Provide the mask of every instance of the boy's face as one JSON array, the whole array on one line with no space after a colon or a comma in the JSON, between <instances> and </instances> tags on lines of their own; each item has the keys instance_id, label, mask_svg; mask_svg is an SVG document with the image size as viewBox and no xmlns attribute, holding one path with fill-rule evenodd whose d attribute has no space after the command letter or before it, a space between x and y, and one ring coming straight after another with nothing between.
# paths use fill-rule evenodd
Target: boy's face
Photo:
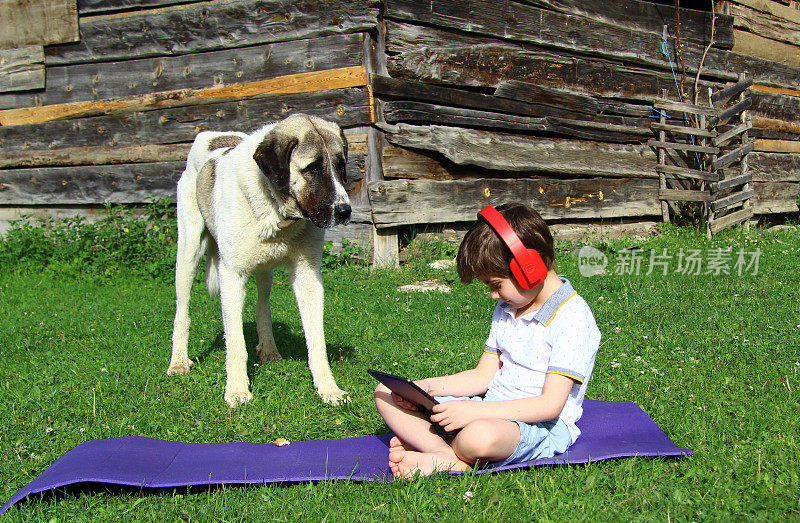
<instances>
[{"instance_id":1,"label":"boy's face","mask_svg":"<svg viewBox=\"0 0 800 523\"><path fill-rule=\"evenodd\" d=\"M489 287L492 299L500 300L517 310L525 309L529 304L530 306L541 290L541 285L530 289L523 289L513 278L490 276L492 277L480 277L481 281Z\"/></svg>"}]
</instances>

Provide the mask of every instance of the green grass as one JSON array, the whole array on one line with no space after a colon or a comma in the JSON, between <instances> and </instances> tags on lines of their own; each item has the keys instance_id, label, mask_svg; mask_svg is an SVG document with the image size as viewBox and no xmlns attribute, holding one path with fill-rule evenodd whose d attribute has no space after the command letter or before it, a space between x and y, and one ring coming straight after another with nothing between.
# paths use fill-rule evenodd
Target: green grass
<instances>
[{"instance_id":1,"label":"green grass","mask_svg":"<svg viewBox=\"0 0 800 523\"><path fill-rule=\"evenodd\" d=\"M694 449L695 456L678 459L626 459L569 467L546 467L493 475L443 476L396 484L335 482L165 490L75 489L35 497L9 510L7 521L200 520L481 520L767 520L800 519L800 434L800 236L796 229L782 232L729 232L711 242L689 230L667 227L640 248L659 252L726 247L761 252L758 274L689 276L677 274L613 274L585 278L580 275L573 245L558 248L559 272L568 277L591 305L604 337L587 397L637 402L678 445ZM174 304L169 280L140 271L110 273L101 269L82 275L70 270L15 271L6 266L0 285L0 396L0 497L3 502L76 444L92 439L136 435L190 442L270 442L279 437L293 440L347 437L387 432L370 399L375 383L365 372L367 368L398 369L413 377L452 372L476 363L486 338L493 303L481 283L458 284L454 271L434 271L418 260L397 271L370 271L363 267L336 267L326 271L326 333L332 368L340 386L352 394L352 403L338 408L322 404L313 392L298 313L285 276L277 275L272 300L276 338L285 360L260 366L251 352L249 369L255 400L232 411L224 404L224 350L218 301L209 297L199 283L193 292L190 355L197 364L187 377L166 377ZM404 294L396 286L436 276L454 285L451 294ZM244 330L251 351L256 341L254 321L255 289L250 285ZM599 246L616 262L619 249L634 243L629 240Z\"/></svg>"}]
</instances>

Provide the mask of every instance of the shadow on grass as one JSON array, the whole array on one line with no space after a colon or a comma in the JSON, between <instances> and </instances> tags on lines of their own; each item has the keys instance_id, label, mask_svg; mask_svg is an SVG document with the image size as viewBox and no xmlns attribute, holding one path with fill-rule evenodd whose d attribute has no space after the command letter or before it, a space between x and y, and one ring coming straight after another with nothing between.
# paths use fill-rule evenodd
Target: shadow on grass
<instances>
[{"instance_id":1,"label":"shadow on grass","mask_svg":"<svg viewBox=\"0 0 800 523\"><path fill-rule=\"evenodd\" d=\"M277 348L283 359L287 360L308 361L308 356L305 338L294 333L288 324L280 322L273 322L273 334ZM243 332L248 354L248 375L252 378L256 364L260 364L260 359L256 351L258 336L255 322L251 321L243 324ZM211 355L219 353L224 357L225 351L224 333L221 329L214 340L203 348L202 352L196 355L194 359L196 364L200 364ZM354 347L327 343L327 352L329 360L351 359L354 353Z\"/></svg>"}]
</instances>

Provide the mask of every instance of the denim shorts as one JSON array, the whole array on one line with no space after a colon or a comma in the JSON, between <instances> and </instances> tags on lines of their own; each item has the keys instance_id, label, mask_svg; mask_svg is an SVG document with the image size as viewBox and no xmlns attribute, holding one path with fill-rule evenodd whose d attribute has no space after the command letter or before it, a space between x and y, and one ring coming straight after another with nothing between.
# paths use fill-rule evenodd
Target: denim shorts
<instances>
[{"instance_id":1,"label":"denim shorts","mask_svg":"<svg viewBox=\"0 0 800 523\"><path fill-rule=\"evenodd\" d=\"M542 458L548 458L560 453L565 452L571 443L571 436L568 426L558 417L557 419L551 421L535 423L526 423L515 420L520 430L520 440L513 454L504 460L492 464L498 466L520 463ZM479 396L470 397L438 396L434 398L441 403L457 400L476 401L502 401L498 399L486 398Z\"/></svg>"}]
</instances>

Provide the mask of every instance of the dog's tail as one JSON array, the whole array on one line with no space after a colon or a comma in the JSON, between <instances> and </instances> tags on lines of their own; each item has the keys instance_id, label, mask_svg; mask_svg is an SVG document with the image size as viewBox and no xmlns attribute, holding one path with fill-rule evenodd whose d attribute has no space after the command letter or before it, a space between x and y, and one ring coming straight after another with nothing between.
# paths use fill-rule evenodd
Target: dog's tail
<instances>
[{"instance_id":1,"label":"dog's tail","mask_svg":"<svg viewBox=\"0 0 800 523\"><path fill-rule=\"evenodd\" d=\"M220 286L219 285L219 253L217 245L213 238L206 238L206 284L208 291L211 296L215 296L219 295Z\"/></svg>"}]
</instances>

